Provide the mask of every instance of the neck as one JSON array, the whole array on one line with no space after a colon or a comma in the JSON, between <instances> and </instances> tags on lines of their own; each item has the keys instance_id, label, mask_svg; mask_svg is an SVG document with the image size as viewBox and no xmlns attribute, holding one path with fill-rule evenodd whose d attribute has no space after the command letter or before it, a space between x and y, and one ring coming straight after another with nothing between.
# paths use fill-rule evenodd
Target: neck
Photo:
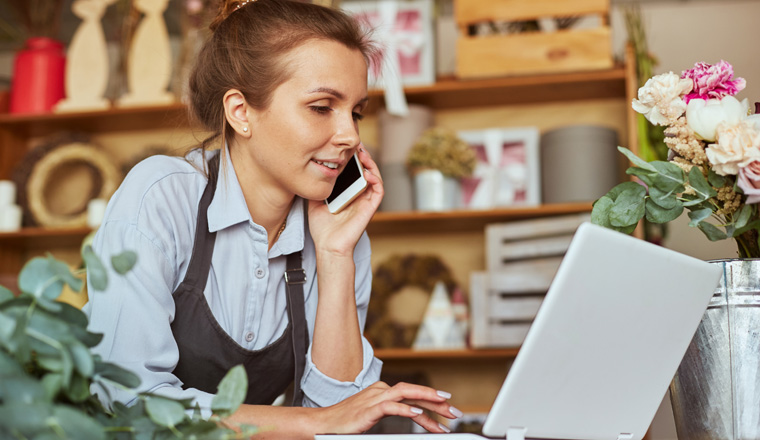
<instances>
[{"instance_id":1,"label":"neck","mask_svg":"<svg viewBox=\"0 0 760 440\"><path fill-rule=\"evenodd\" d=\"M289 214L295 195L289 193L269 178L269 174L255 165L254 161L243 152L238 152L241 148L230 148L230 153L232 162L246 202L252 220L266 229L270 248L278 237L279 233Z\"/></svg>"}]
</instances>

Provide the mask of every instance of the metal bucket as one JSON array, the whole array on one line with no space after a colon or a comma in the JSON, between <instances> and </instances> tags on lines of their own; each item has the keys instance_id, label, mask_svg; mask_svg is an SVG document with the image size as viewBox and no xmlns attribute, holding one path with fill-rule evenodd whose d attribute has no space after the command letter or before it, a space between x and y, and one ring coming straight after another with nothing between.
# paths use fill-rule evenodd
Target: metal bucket
<instances>
[{"instance_id":1,"label":"metal bucket","mask_svg":"<svg viewBox=\"0 0 760 440\"><path fill-rule=\"evenodd\" d=\"M760 259L735 259L710 261L724 266L724 274L670 387L671 398L678 438L682 440L743 440L760 439Z\"/></svg>"}]
</instances>

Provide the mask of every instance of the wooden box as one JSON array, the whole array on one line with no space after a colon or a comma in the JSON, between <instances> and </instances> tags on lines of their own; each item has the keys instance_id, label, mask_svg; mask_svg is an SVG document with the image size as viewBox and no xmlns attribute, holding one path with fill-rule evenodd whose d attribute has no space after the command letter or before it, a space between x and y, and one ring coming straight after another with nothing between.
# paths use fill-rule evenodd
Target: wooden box
<instances>
[{"instance_id":1,"label":"wooden box","mask_svg":"<svg viewBox=\"0 0 760 440\"><path fill-rule=\"evenodd\" d=\"M609 0L454 0L454 12L459 32L456 50L456 75L463 79L527 74L564 72L612 68L613 63L609 17ZM598 27L549 31L545 30L504 35L470 36L470 29L480 23L537 20L543 23L554 23L554 19L594 15L600 18Z\"/></svg>"},{"instance_id":2,"label":"wooden box","mask_svg":"<svg viewBox=\"0 0 760 440\"><path fill-rule=\"evenodd\" d=\"M506 270L510 264L518 261L533 260L536 265L544 260L557 261L564 255L576 230L581 223L591 220L589 213L571 215L487 225L485 229L487 271L495 272Z\"/></svg>"}]
</instances>

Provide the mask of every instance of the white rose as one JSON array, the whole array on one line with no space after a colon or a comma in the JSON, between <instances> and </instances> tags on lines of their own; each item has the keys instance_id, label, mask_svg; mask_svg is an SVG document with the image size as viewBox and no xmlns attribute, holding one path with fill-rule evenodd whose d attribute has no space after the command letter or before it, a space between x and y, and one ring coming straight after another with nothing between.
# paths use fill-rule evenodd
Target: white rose
<instances>
[{"instance_id":1,"label":"white rose","mask_svg":"<svg viewBox=\"0 0 760 440\"><path fill-rule=\"evenodd\" d=\"M756 129L751 121L742 120L732 125L721 123L717 128L717 143L708 145L706 153L714 171L721 175L738 175L739 169L756 160L760 160L760 130Z\"/></svg>"},{"instance_id":2,"label":"white rose","mask_svg":"<svg viewBox=\"0 0 760 440\"><path fill-rule=\"evenodd\" d=\"M754 114L750 116L748 116L745 120L752 124L756 130L760 131L760 113L756 114Z\"/></svg>"},{"instance_id":3,"label":"white rose","mask_svg":"<svg viewBox=\"0 0 760 440\"><path fill-rule=\"evenodd\" d=\"M726 96L721 99L711 99L707 100L695 98L689 101L686 110L686 121L690 128L694 131L698 138L711 142L716 140L716 128L722 123L729 125L735 125L740 121L746 118L748 109L748 101L740 102L732 96Z\"/></svg>"},{"instance_id":4,"label":"white rose","mask_svg":"<svg viewBox=\"0 0 760 440\"><path fill-rule=\"evenodd\" d=\"M669 125L679 118L686 109L686 105L682 98L683 95L691 91L693 86L692 80L686 79L681 79L679 75L670 72L652 77L638 91L638 99L633 99L632 106L635 111L643 114L652 123L656 125Z\"/></svg>"}]
</instances>

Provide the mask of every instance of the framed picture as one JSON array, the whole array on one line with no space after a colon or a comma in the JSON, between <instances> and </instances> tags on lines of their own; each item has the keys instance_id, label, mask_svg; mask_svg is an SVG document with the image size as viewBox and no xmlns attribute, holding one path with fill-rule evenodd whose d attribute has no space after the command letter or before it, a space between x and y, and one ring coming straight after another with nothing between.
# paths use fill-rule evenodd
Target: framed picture
<instances>
[{"instance_id":1,"label":"framed picture","mask_svg":"<svg viewBox=\"0 0 760 440\"><path fill-rule=\"evenodd\" d=\"M373 30L372 34L382 50L379 57L380 65L370 65L369 85L372 89L382 87L383 81L389 81L383 76L392 75L399 79L404 86L432 85L435 81L433 21L432 13L433 5L432 0L356 0L346 0L341 3L341 8L354 17L365 26Z\"/></svg>"},{"instance_id":2,"label":"framed picture","mask_svg":"<svg viewBox=\"0 0 760 440\"><path fill-rule=\"evenodd\" d=\"M541 188L539 146L540 133L537 127L526 127L524 128L499 128L471 131L459 131L458 135L475 150L478 160L473 176L462 180L463 208L468 209L489 209L503 207L537 205L541 203Z\"/></svg>"}]
</instances>

